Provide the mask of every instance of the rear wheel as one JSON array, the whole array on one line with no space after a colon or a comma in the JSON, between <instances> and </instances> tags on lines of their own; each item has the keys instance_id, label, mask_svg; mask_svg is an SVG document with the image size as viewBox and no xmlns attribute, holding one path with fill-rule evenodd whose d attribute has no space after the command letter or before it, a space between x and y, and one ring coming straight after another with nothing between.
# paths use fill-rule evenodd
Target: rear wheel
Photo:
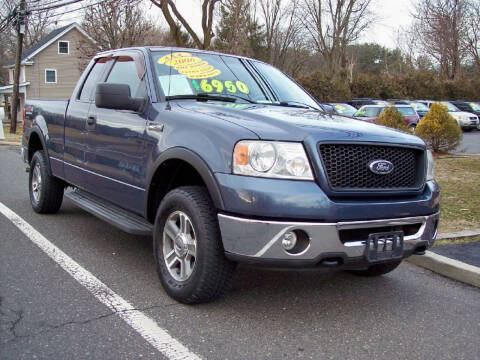
<instances>
[{"instance_id":1,"label":"rear wheel","mask_svg":"<svg viewBox=\"0 0 480 360\"><path fill-rule=\"evenodd\" d=\"M40 150L33 155L30 165L29 180L29 190L31 205L35 212L40 213L56 213L60 209L63 199L64 189L64 185L63 181L49 174L48 166L44 152Z\"/></svg>"},{"instance_id":2,"label":"rear wheel","mask_svg":"<svg viewBox=\"0 0 480 360\"><path fill-rule=\"evenodd\" d=\"M163 286L168 295L180 302L187 303L200 303L212 301L222 295L228 288L230 279L236 265L225 258L215 210L206 189L195 186L188 186L175 189L168 193L162 201L156 215L154 234L154 253L157 270Z\"/></svg>"},{"instance_id":3,"label":"rear wheel","mask_svg":"<svg viewBox=\"0 0 480 360\"><path fill-rule=\"evenodd\" d=\"M370 266L368 269L364 270L355 270L349 271L352 273L359 276L372 277L380 276L389 273L394 270L401 264L401 260L400 260L392 262L379 264L378 264Z\"/></svg>"}]
</instances>

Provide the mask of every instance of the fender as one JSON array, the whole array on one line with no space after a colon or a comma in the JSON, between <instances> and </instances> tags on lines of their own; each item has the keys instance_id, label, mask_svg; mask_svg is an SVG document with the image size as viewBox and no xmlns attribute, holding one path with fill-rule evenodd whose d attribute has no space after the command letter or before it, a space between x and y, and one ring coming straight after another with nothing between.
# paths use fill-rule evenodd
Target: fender
<instances>
[{"instance_id":1,"label":"fender","mask_svg":"<svg viewBox=\"0 0 480 360\"><path fill-rule=\"evenodd\" d=\"M204 160L199 155L192 151L182 147L175 147L164 151L156 160L147 178L147 186L145 196L145 214L148 214L148 201L151 181L156 171L162 163L168 160L177 159L184 161L191 165L200 175L206 185L213 202L217 209L224 209L224 205L218 184L212 171Z\"/></svg>"},{"instance_id":2,"label":"fender","mask_svg":"<svg viewBox=\"0 0 480 360\"><path fill-rule=\"evenodd\" d=\"M28 138L28 142L27 147L29 153L30 149L30 145L31 135L36 134L39 138L42 145L43 150L45 154L47 165L47 170L49 175L52 175L49 156L48 154L48 150L46 142L45 137L40 127L36 124L31 128Z\"/></svg>"}]
</instances>

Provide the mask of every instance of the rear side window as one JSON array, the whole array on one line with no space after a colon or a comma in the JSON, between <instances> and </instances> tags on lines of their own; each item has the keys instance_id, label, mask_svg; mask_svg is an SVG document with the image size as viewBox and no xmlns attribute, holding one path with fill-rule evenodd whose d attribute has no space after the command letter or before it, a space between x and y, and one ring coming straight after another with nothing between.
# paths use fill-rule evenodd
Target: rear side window
<instances>
[{"instance_id":1,"label":"rear side window","mask_svg":"<svg viewBox=\"0 0 480 360\"><path fill-rule=\"evenodd\" d=\"M121 56L117 58L117 59L107 79L106 83L125 84L130 86L130 92L132 97L143 97L145 92L144 86L142 86L142 80L139 76L137 67L135 61L131 57L127 56Z\"/></svg>"},{"instance_id":2,"label":"rear side window","mask_svg":"<svg viewBox=\"0 0 480 360\"><path fill-rule=\"evenodd\" d=\"M99 58L95 63L83 85L79 98L82 101L93 101L95 92L94 90L98 82L101 81L103 73L105 69L106 61L107 63L108 58Z\"/></svg>"},{"instance_id":3,"label":"rear side window","mask_svg":"<svg viewBox=\"0 0 480 360\"><path fill-rule=\"evenodd\" d=\"M397 109L402 115L407 116L411 116L416 115L416 114L415 110L411 107L397 107Z\"/></svg>"}]
</instances>

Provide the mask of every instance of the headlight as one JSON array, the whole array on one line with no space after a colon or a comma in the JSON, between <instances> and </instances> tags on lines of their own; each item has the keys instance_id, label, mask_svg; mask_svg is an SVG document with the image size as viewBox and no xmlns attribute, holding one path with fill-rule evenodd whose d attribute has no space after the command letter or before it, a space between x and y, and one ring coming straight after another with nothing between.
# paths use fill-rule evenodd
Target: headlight
<instances>
[{"instance_id":1,"label":"headlight","mask_svg":"<svg viewBox=\"0 0 480 360\"><path fill-rule=\"evenodd\" d=\"M274 142L251 140L245 140L237 143L234 150L233 163L233 174L261 177L290 179L305 180L313 180L313 174L305 151L301 143L281 142Z\"/></svg>"},{"instance_id":2,"label":"headlight","mask_svg":"<svg viewBox=\"0 0 480 360\"><path fill-rule=\"evenodd\" d=\"M434 160L432 152L433 151L427 150L427 168L426 181L434 180Z\"/></svg>"}]
</instances>

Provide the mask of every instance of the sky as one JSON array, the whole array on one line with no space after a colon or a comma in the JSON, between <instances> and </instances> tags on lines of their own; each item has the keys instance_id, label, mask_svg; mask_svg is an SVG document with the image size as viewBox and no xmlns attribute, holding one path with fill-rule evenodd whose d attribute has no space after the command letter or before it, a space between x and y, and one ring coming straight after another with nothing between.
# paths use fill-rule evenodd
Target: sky
<instances>
[{"instance_id":1,"label":"sky","mask_svg":"<svg viewBox=\"0 0 480 360\"><path fill-rule=\"evenodd\" d=\"M398 32L403 28L406 29L411 25L412 19L413 6L411 0L373 0L373 4L372 9L379 18L377 22L368 30L367 30L362 38L363 41L370 42L376 42L384 46L392 48L396 48L396 41Z\"/></svg>"}]
</instances>

